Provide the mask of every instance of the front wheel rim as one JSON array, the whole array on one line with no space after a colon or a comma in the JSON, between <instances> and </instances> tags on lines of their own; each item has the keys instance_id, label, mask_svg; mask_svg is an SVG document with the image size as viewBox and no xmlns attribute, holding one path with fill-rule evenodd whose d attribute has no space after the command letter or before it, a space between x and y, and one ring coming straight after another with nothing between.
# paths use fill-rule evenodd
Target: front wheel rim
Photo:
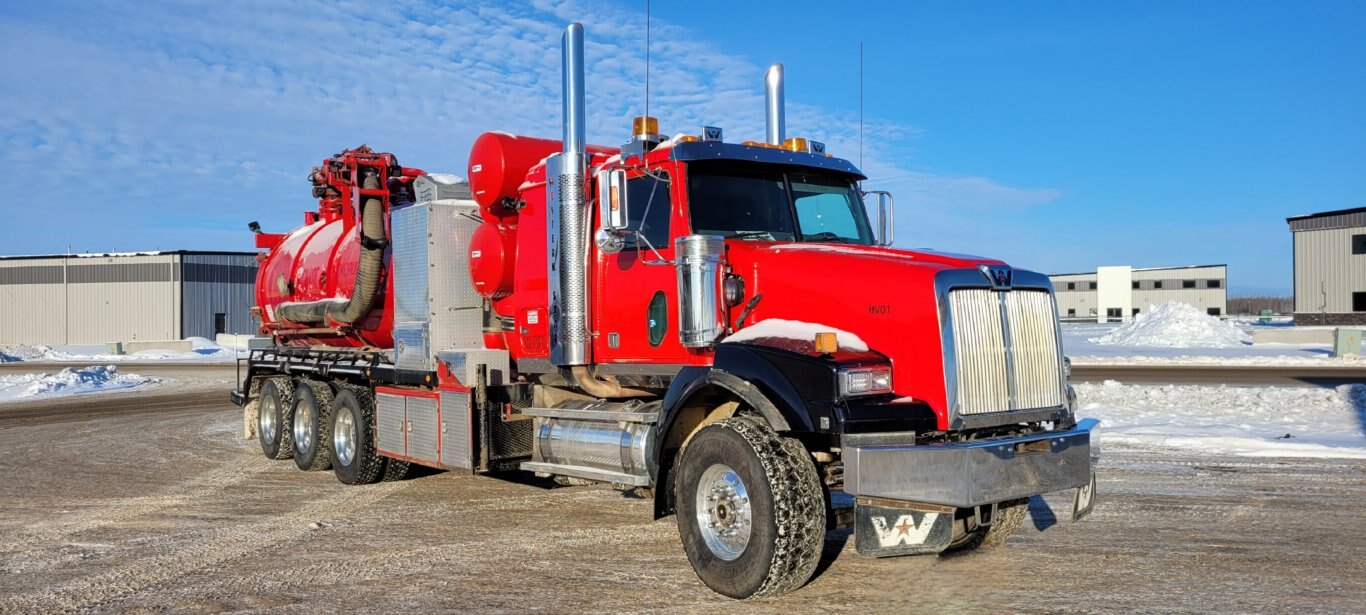
<instances>
[{"instance_id":1,"label":"front wheel rim","mask_svg":"<svg viewBox=\"0 0 1366 615\"><path fill-rule=\"evenodd\" d=\"M313 447L313 408L307 404L300 404L296 407L294 421L294 437L296 448L306 456Z\"/></svg>"},{"instance_id":2,"label":"front wheel rim","mask_svg":"<svg viewBox=\"0 0 1366 615\"><path fill-rule=\"evenodd\" d=\"M333 439L334 448L339 464L343 466L350 466L356 456L357 440L356 422L353 413L350 408L342 408L338 409L334 427Z\"/></svg>"},{"instance_id":3,"label":"front wheel rim","mask_svg":"<svg viewBox=\"0 0 1366 615\"><path fill-rule=\"evenodd\" d=\"M752 533L752 510L746 485L734 470L725 464L714 464L704 471L698 483L695 494L696 518L701 535L710 551L717 557L726 561L732 561L738 558L745 552Z\"/></svg>"}]
</instances>

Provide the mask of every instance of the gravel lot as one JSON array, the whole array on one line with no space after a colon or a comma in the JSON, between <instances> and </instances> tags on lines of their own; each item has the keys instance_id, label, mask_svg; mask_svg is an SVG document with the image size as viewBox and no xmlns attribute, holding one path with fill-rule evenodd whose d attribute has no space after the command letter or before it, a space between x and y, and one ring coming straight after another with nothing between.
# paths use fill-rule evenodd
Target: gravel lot
<instances>
[{"instance_id":1,"label":"gravel lot","mask_svg":"<svg viewBox=\"0 0 1366 615\"><path fill-rule=\"evenodd\" d=\"M830 532L822 568L807 588L778 599L737 603L713 594L695 579L681 550L673 518L651 521L649 503L603 487L558 487L521 475L495 477L432 473L398 483L345 488L329 472L304 474L289 461L267 462L253 441L240 440L240 412L226 401L232 366L179 368L138 365L127 370L170 379L155 390L0 405L0 612L79 610L132 612L469 611L481 612L914 612L1360 612L1366 602L1366 464L1361 461L1242 459L1106 450L1100 478L1101 501L1092 517L1076 526L1066 520L1071 499L1056 496L1031 502L1031 519L1005 549L959 556L873 560L856 556L848 530Z\"/></svg>"}]
</instances>

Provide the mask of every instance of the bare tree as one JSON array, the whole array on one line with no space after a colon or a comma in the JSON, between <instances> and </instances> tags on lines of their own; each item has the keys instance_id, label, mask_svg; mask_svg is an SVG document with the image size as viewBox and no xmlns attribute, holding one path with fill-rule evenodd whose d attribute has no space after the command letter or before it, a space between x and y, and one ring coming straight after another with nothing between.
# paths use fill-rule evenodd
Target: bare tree
<instances>
[{"instance_id":1,"label":"bare tree","mask_svg":"<svg viewBox=\"0 0 1366 615\"><path fill-rule=\"evenodd\" d=\"M1282 314L1288 314L1294 312L1293 297L1266 295L1250 295L1238 297L1229 297L1227 305L1229 314L1240 315L1255 315L1260 314L1262 310L1271 310L1275 313Z\"/></svg>"}]
</instances>

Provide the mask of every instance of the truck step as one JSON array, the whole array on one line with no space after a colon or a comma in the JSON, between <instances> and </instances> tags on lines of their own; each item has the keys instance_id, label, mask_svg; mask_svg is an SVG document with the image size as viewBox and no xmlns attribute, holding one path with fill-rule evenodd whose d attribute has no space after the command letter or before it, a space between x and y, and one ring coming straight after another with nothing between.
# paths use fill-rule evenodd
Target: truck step
<instances>
[{"instance_id":1,"label":"truck step","mask_svg":"<svg viewBox=\"0 0 1366 615\"><path fill-rule=\"evenodd\" d=\"M529 461L521 464L520 468L525 471L544 473L581 478L603 482L636 486L649 486L649 476L640 476L581 466L575 466Z\"/></svg>"},{"instance_id":2,"label":"truck step","mask_svg":"<svg viewBox=\"0 0 1366 615\"><path fill-rule=\"evenodd\" d=\"M554 408L543 408L531 407L523 409L521 414L544 418L653 424L658 423L660 412L660 403L651 403L629 406L623 403L604 403L582 404L583 407L575 407L580 404L569 404Z\"/></svg>"}]
</instances>

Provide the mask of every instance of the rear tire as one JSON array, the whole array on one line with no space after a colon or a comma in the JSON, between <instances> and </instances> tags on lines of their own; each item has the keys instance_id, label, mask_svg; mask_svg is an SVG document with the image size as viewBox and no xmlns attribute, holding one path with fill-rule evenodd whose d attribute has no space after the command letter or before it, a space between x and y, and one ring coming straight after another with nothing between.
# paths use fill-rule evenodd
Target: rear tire
<instances>
[{"instance_id":1,"label":"rear tire","mask_svg":"<svg viewBox=\"0 0 1366 615\"><path fill-rule=\"evenodd\" d=\"M350 385L342 385L332 404L332 437L333 469L339 481L349 485L371 484L378 481L383 474L385 458L378 455L375 446L375 427L373 394L369 388Z\"/></svg>"},{"instance_id":2,"label":"rear tire","mask_svg":"<svg viewBox=\"0 0 1366 615\"><path fill-rule=\"evenodd\" d=\"M699 579L714 591L736 599L782 594L799 588L811 577L819 561L824 542L827 513L821 482L809 453L798 440L781 437L759 418L743 416L718 421L699 430L684 448L678 461L675 496L678 524L683 547Z\"/></svg>"},{"instance_id":3,"label":"rear tire","mask_svg":"<svg viewBox=\"0 0 1366 615\"><path fill-rule=\"evenodd\" d=\"M327 383L307 380L300 380L294 394L293 417L294 460L301 470L312 471L329 469L331 465L332 418L331 411L333 396L331 389Z\"/></svg>"},{"instance_id":4,"label":"rear tire","mask_svg":"<svg viewBox=\"0 0 1366 615\"><path fill-rule=\"evenodd\" d=\"M289 378L281 376L267 379L261 386L257 422L257 437L266 458L277 460L290 459L293 455L293 384Z\"/></svg>"},{"instance_id":5,"label":"rear tire","mask_svg":"<svg viewBox=\"0 0 1366 615\"><path fill-rule=\"evenodd\" d=\"M384 470L381 478L381 482L392 482L406 479L410 473L413 465L410 462L393 458L384 458Z\"/></svg>"}]
</instances>

